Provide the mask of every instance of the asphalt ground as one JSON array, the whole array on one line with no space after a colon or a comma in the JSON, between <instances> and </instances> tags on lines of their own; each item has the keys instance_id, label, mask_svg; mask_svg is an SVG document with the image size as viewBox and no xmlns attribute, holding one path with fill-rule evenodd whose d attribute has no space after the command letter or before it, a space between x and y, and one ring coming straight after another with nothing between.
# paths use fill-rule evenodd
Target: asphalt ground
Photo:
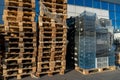
<instances>
[{"instance_id":1,"label":"asphalt ground","mask_svg":"<svg viewBox=\"0 0 120 80\"><path fill-rule=\"evenodd\" d=\"M52 76L50 76L46 75L39 78L35 78L27 77L21 80L120 80L120 70L110 71L99 73L87 75L84 75L74 70L72 70L67 72L63 75L56 74ZM18 80L16 79L9 79L12 80Z\"/></svg>"}]
</instances>

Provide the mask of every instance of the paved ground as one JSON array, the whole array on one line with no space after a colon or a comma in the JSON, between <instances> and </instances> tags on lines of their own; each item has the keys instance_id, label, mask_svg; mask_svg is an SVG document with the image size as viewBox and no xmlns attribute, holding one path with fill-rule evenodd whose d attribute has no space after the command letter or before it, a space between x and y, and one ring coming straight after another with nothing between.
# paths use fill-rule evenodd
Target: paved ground
<instances>
[{"instance_id":1,"label":"paved ground","mask_svg":"<svg viewBox=\"0 0 120 80\"><path fill-rule=\"evenodd\" d=\"M83 75L80 73L74 70L73 70L71 71L70 71L66 73L64 74L66 75L61 75L57 74L51 77L47 76L47 75L42 77L38 79L35 79L28 77L21 80L120 80L120 71L119 70L115 71L110 71L102 73L93 74L89 75ZM15 78L14 80L16 80Z\"/></svg>"}]
</instances>

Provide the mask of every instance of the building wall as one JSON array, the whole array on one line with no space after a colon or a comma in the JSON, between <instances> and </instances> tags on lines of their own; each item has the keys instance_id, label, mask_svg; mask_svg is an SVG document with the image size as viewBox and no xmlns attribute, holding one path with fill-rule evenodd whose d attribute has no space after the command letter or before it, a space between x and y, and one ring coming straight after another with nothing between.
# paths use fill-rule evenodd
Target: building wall
<instances>
[{"instance_id":1,"label":"building wall","mask_svg":"<svg viewBox=\"0 0 120 80\"><path fill-rule=\"evenodd\" d=\"M113 25L115 29L120 29L120 4L116 3L118 4L112 2L115 0L110 1L112 0L110 0L108 3L107 0L102 1L104 0L68 0L68 4L70 4L80 6L88 7L100 9L107 10L109 11L109 17L112 21L112 25Z\"/></svg>"},{"instance_id":2,"label":"building wall","mask_svg":"<svg viewBox=\"0 0 120 80\"><path fill-rule=\"evenodd\" d=\"M3 14L4 4L4 0L0 0L0 24L3 24L2 16Z\"/></svg>"},{"instance_id":3,"label":"building wall","mask_svg":"<svg viewBox=\"0 0 120 80\"><path fill-rule=\"evenodd\" d=\"M98 18L104 18L109 19L109 11L107 10L98 9L86 7L81 6L69 5L68 6L68 18L72 16L76 16L81 15L79 14L85 11L89 11L97 14Z\"/></svg>"}]
</instances>

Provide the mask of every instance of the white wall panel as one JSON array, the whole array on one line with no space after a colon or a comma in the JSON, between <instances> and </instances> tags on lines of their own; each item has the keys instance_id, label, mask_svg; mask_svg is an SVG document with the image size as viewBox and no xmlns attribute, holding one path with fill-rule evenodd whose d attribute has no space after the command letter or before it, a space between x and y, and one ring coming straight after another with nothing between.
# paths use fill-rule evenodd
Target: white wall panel
<instances>
[{"instance_id":1,"label":"white wall panel","mask_svg":"<svg viewBox=\"0 0 120 80\"><path fill-rule=\"evenodd\" d=\"M98 18L104 18L109 19L109 11L107 10L98 9L94 8L85 7L72 5L68 5L68 18L71 16L76 16L85 11L88 11L93 12L97 14Z\"/></svg>"}]
</instances>

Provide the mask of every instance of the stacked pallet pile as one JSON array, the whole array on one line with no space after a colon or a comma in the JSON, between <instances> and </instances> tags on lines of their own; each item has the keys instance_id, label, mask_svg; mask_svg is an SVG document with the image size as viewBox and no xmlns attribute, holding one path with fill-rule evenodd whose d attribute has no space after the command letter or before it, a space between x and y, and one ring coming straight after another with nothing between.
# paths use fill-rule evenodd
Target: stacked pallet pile
<instances>
[{"instance_id":1,"label":"stacked pallet pile","mask_svg":"<svg viewBox=\"0 0 120 80\"><path fill-rule=\"evenodd\" d=\"M118 69L119 67L120 69L120 39L119 38L115 40L114 43L116 46L116 50L115 59L115 63Z\"/></svg>"},{"instance_id":2,"label":"stacked pallet pile","mask_svg":"<svg viewBox=\"0 0 120 80\"><path fill-rule=\"evenodd\" d=\"M65 74L64 73L66 65L66 61L65 58L66 54L67 36L67 28L66 24L67 12L67 1L65 0L40 0L40 8L39 25L39 43L38 54L37 71L37 75L40 76L43 74L46 74L51 75L55 73Z\"/></svg>"},{"instance_id":3,"label":"stacked pallet pile","mask_svg":"<svg viewBox=\"0 0 120 80\"><path fill-rule=\"evenodd\" d=\"M21 80L21 78L27 76L31 75L31 73L35 73L36 71L36 38L36 24L34 20L35 14L34 7L35 9L35 0L5 0L5 6L3 18L4 22L5 30L6 33L7 31L7 35L5 37L5 56L3 60L3 72L4 80L8 80L8 78L11 78L16 77L16 78Z\"/></svg>"},{"instance_id":4,"label":"stacked pallet pile","mask_svg":"<svg viewBox=\"0 0 120 80\"><path fill-rule=\"evenodd\" d=\"M4 26L2 25L0 25L0 75L4 74L3 73L2 63L2 59L4 55L5 46L4 45Z\"/></svg>"},{"instance_id":5,"label":"stacked pallet pile","mask_svg":"<svg viewBox=\"0 0 120 80\"><path fill-rule=\"evenodd\" d=\"M117 66L120 66L120 53L117 53L116 56L116 62Z\"/></svg>"},{"instance_id":6,"label":"stacked pallet pile","mask_svg":"<svg viewBox=\"0 0 120 80\"><path fill-rule=\"evenodd\" d=\"M4 27L4 25L0 24L0 34L1 34L5 32Z\"/></svg>"},{"instance_id":7,"label":"stacked pallet pile","mask_svg":"<svg viewBox=\"0 0 120 80\"><path fill-rule=\"evenodd\" d=\"M119 69L120 67L120 39L119 34L120 32L118 31L117 30L114 34L114 45L116 46L115 51L115 63L117 68Z\"/></svg>"},{"instance_id":8,"label":"stacked pallet pile","mask_svg":"<svg viewBox=\"0 0 120 80\"><path fill-rule=\"evenodd\" d=\"M71 51L71 57L74 57L74 60L70 60L74 62L75 62L75 69L83 74L88 75L86 74L91 74L103 72L108 71L112 71L116 69L114 62L115 58L114 56L114 52L112 48L113 30L111 23L112 22L108 19L103 19L105 18L98 19L96 13L88 12L89 11L85 11L78 16L74 18L71 17L69 21L68 19L68 26L70 27L69 31L69 35L68 39L70 43L69 44L67 49ZM72 52L74 52L74 55L72 55Z\"/></svg>"},{"instance_id":9,"label":"stacked pallet pile","mask_svg":"<svg viewBox=\"0 0 120 80\"><path fill-rule=\"evenodd\" d=\"M4 34L3 36L0 32L0 75L4 74L3 73L2 62L2 61L4 54Z\"/></svg>"}]
</instances>

